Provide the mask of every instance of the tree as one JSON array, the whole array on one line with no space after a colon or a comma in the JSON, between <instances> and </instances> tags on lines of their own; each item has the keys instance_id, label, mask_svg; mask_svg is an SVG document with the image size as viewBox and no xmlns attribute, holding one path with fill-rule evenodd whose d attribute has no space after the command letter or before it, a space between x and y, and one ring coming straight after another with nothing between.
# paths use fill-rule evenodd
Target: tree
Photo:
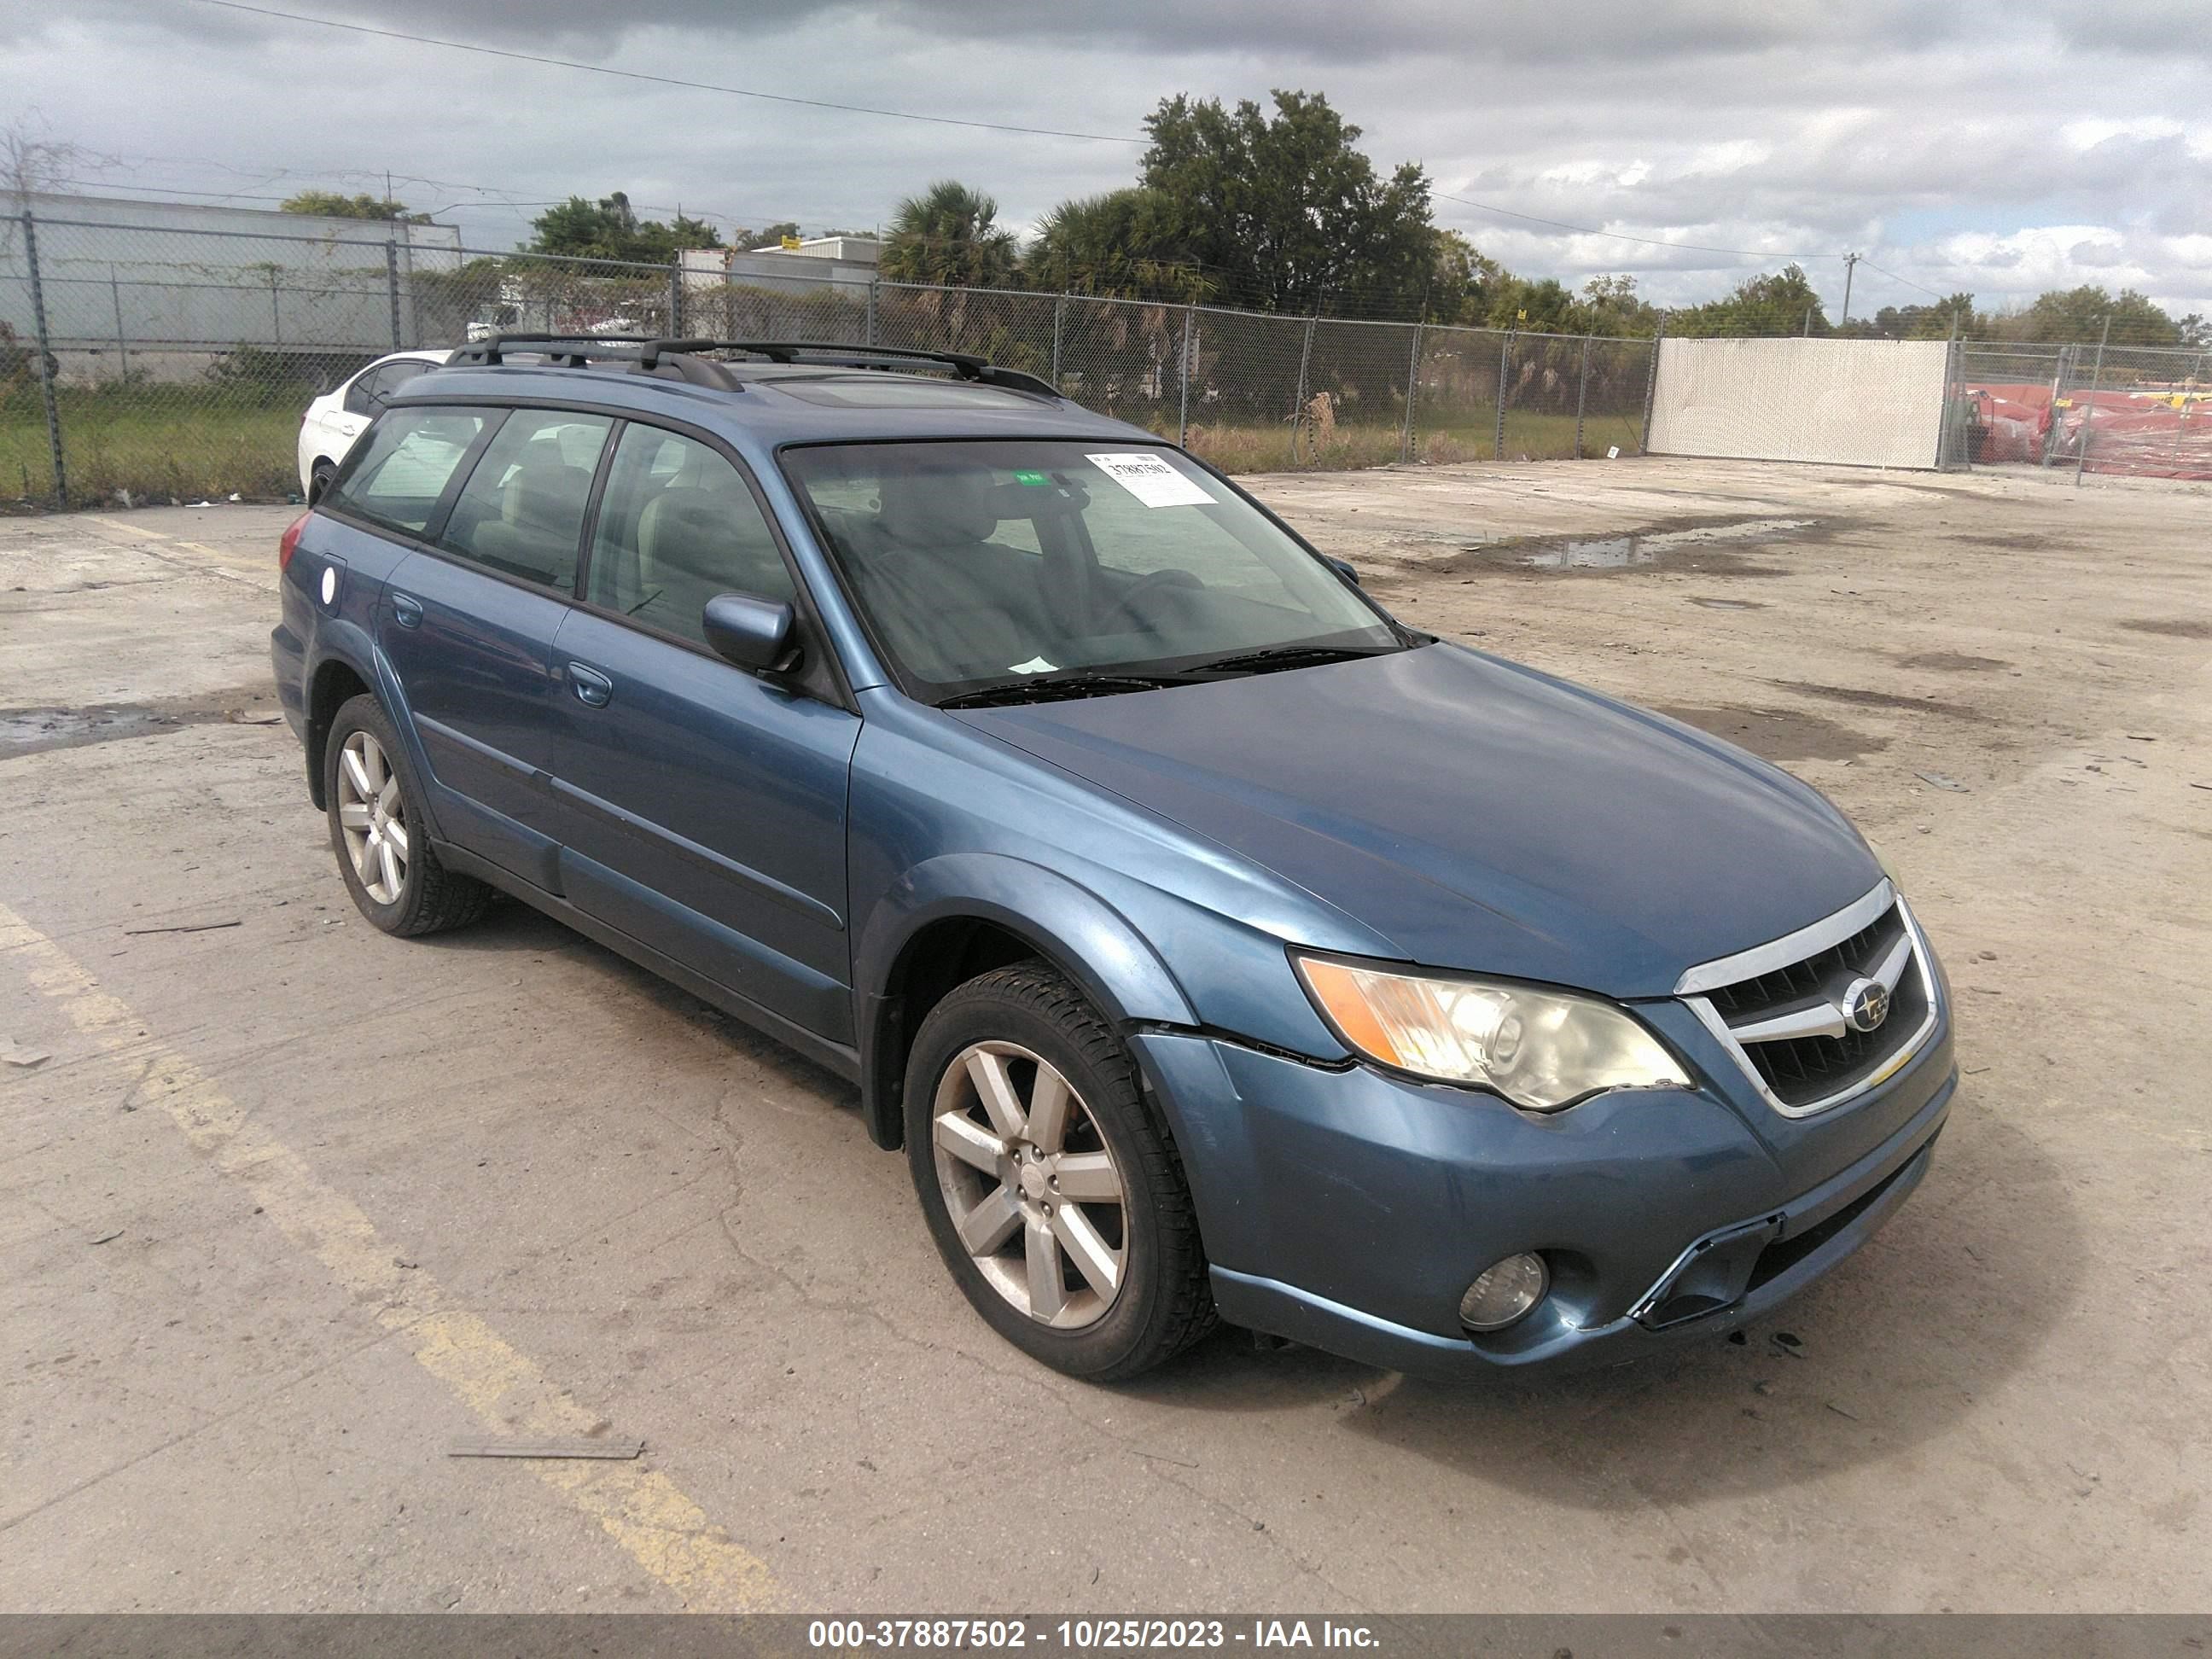
<instances>
[{"instance_id":1,"label":"tree","mask_svg":"<svg viewBox=\"0 0 2212 1659\"><path fill-rule=\"evenodd\" d=\"M532 220L533 237L527 251L563 256L659 264L671 264L684 249L721 247L720 234L710 225L678 213L670 223L639 219L625 192L617 191L594 203L574 195Z\"/></svg>"},{"instance_id":2,"label":"tree","mask_svg":"<svg viewBox=\"0 0 2212 1659\"><path fill-rule=\"evenodd\" d=\"M1065 202L1047 215L1023 257L1023 273L1033 287L1056 291L1183 303L1210 298L1211 288L1199 267L1179 259L1173 234L1174 204L1158 193L1139 186Z\"/></svg>"},{"instance_id":3,"label":"tree","mask_svg":"<svg viewBox=\"0 0 2212 1659\"><path fill-rule=\"evenodd\" d=\"M2109 315L2112 341L2132 345L2178 346L2185 343L2182 327L2143 294L2125 289L2116 297L2100 286L2083 285L2071 289L2046 291L2002 331L2009 337L2033 343L2087 342L2099 339Z\"/></svg>"},{"instance_id":4,"label":"tree","mask_svg":"<svg viewBox=\"0 0 2212 1659\"><path fill-rule=\"evenodd\" d=\"M757 232L747 230L737 241L737 246L754 249L778 246L785 237L796 238L799 235L799 222L781 222L767 226Z\"/></svg>"},{"instance_id":5,"label":"tree","mask_svg":"<svg viewBox=\"0 0 2212 1659\"><path fill-rule=\"evenodd\" d=\"M897 281L955 286L1007 287L1017 280L1018 266L1015 237L995 223L996 200L952 179L933 182L922 195L901 201L882 252L880 269L884 276Z\"/></svg>"},{"instance_id":6,"label":"tree","mask_svg":"<svg viewBox=\"0 0 2212 1659\"><path fill-rule=\"evenodd\" d=\"M1819 295L1800 266L1792 263L1778 272L1745 278L1727 297L1672 314L1668 321L1668 333L1695 337L1781 335L1805 332L1826 337L1839 331L1827 319ZM1873 324L1855 325L1850 332L1875 333Z\"/></svg>"},{"instance_id":7,"label":"tree","mask_svg":"<svg viewBox=\"0 0 2212 1659\"><path fill-rule=\"evenodd\" d=\"M1205 270L1227 302L1310 314L1328 309L1368 316L1415 313L1433 272L1436 249L1426 177L1418 164L1402 163L1385 179L1354 144L1362 130L1343 120L1322 94L1277 89L1272 118L1249 99L1230 111L1219 100L1164 100L1145 123L1152 141L1144 157L1139 183L1171 208L1162 246Z\"/></svg>"},{"instance_id":8,"label":"tree","mask_svg":"<svg viewBox=\"0 0 2212 1659\"><path fill-rule=\"evenodd\" d=\"M328 217L428 223L432 216L426 213L410 213L404 203L390 198L380 198L363 193L349 197L341 192L307 189L287 198L278 204L280 212Z\"/></svg>"}]
</instances>

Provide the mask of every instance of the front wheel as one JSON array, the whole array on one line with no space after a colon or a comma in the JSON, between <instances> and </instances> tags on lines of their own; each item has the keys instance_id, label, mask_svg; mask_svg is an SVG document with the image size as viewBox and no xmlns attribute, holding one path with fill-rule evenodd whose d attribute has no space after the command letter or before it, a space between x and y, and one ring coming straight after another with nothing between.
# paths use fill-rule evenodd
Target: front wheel
<instances>
[{"instance_id":1,"label":"front wheel","mask_svg":"<svg viewBox=\"0 0 2212 1659\"><path fill-rule=\"evenodd\" d=\"M974 1308L1004 1337L1043 1363L1071 1375L1106 1382L1135 1376L1171 1358L1211 1330L1216 1318L1190 1196L1173 1144L1146 1104L1136 1069L1120 1039L1067 981L1039 962L990 972L957 988L933 1009L917 1034L905 1081L906 1139L913 1179L939 1250Z\"/></svg>"}]
</instances>

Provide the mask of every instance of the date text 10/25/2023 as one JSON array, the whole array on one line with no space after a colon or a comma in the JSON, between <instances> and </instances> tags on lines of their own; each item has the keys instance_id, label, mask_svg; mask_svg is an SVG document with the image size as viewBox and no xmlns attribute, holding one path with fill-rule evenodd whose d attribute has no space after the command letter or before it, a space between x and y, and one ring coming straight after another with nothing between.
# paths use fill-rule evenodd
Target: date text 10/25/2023
<instances>
[{"instance_id":1,"label":"date text 10/25/2023","mask_svg":"<svg viewBox=\"0 0 2212 1659\"><path fill-rule=\"evenodd\" d=\"M810 1620L807 1633L810 1648L835 1650L888 1649L1093 1652L1200 1649L1328 1649L1375 1651L1382 1646L1378 1634L1367 1626L1322 1619L1096 1618L1052 1620L1002 1618L834 1619Z\"/></svg>"}]
</instances>

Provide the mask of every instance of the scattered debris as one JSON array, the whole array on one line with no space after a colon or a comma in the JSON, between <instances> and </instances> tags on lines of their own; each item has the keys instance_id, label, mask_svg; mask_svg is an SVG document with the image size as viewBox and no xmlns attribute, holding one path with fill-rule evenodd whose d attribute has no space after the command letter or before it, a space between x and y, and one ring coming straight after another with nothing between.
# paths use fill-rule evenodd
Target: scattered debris
<instances>
[{"instance_id":1,"label":"scattered debris","mask_svg":"<svg viewBox=\"0 0 2212 1659\"><path fill-rule=\"evenodd\" d=\"M1134 1455L1150 1461L1164 1462L1180 1467L1195 1469L1201 1466L1197 1462L1167 1455L1147 1451L1132 1447Z\"/></svg>"},{"instance_id":2,"label":"scattered debris","mask_svg":"<svg viewBox=\"0 0 2212 1659\"><path fill-rule=\"evenodd\" d=\"M1961 793L1971 793L1970 787L1944 774L1933 772L1917 772L1915 776L1935 787L1949 791Z\"/></svg>"},{"instance_id":3,"label":"scattered debris","mask_svg":"<svg viewBox=\"0 0 2212 1659\"><path fill-rule=\"evenodd\" d=\"M40 1065L50 1057L48 1051L30 1048L19 1044L12 1039L0 1039L0 1059L13 1066L27 1068Z\"/></svg>"},{"instance_id":4,"label":"scattered debris","mask_svg":"<svg viewBox=\"0 0 2212 1659\"><path fill-rule=\"evenodd\" d=\"M88 1244L94 1246L101 1245L123 1237L124 1230L118 1229L89 1240Z\"/></svg>"},{"instance_id":5,"label":"scattered debris","mask_svg":"<svg viewBox=\"0 0 2212 1659\"><path fill-rule=\"evenodd\" d=\"M2125 733L2127 740L2141 742L2154 742L2157 740L2154 736L2148 734Z\"/></svg>"},{"instance_id":6,"label":"scattered debris","mask_svg":"<svg viewBox=\"0 0 2212 1659\"><path fill-rule=\"evenodd\" d=\"M1746 1333L1739 1329L1729 1333L1725 1340L1731 1345L1741 1346L1747 1346L1748 1339Z\"/></svg>"},{"instance_id":7,"label":"scattered debris","mask_svg":"<svg viewBox=\"0 0 2212 1659\"><path fill-rule=\"evenodd\" d=\"M451 1457L470 1457L544 1459L581 1459L629 1461L641 1455L646 1443L640 1438L605 1439L582 1438L520 1440L466 1438L453 1441L447 1449Z\"/></svg>"},{"instance_id":8,"label":"scattered debris","mask_svg":"<svg viewBox=\"0 0 2212 1659\"><path fill-rule=\"evenodd\" d=\"M1803 1343L1801 1339L1793 1334L1786 1332L1775 1332L1771 1338L1771 1342L1775 1348L1793 1357L1802 1358Z\"/></svg>"},{"instance_id":9,"label":"scattered debris","mask_svg":"<svg viewBox=\"0 0 2212 1659\"><path fill-rule=\"evenodd\" d=\"M1855 1422L1863 1421L1857 1414L1833 1402L1825 1402L1826 1409Z\"/></svg>"},{"instance_id":10,"label":"scattered debris","mask_svg":"<svg viewBox=\"0 0 2212 1659\"><path fill-rule=\"evenodd\" d=\"M174 933L190 933L240 927L243 923L239 918L216 921L123 930L126 936L137 936Z\"/></svg>"}]
</instances>

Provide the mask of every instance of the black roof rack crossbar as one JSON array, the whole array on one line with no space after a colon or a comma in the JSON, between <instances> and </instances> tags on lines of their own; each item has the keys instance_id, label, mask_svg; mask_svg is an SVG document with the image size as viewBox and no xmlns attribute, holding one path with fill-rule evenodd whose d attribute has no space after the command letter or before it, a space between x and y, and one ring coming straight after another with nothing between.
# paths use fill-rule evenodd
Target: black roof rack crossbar
<instances>
[{"instance_id":1,"label":"black roof rack crossbar","mask_svg":"<svg viewBox=\"0 0 2212 1659\"><path fill-rule=\"evenodd\" d=\"M975 355L928 349L880 346L854 346L826 343L753 341L715 343L723 349L739 349L755 352L782 363L797 362L800 353L811 354L814 360L866 366L872 362L913 360L939 363L951 368L960 379L1058 398L1058 390L1039 377L992 363Z\"/></svg>"},{"instance_id":2,"label":"black roof rack crossbar","mask_svg":"<svg viewBox=\"0 0 2212 1659\"><path fill-rule=\"evenodd\" d=\"M635 361L645 372L658 369L663 358L714 352L742 352L787 366L804 361L853 367L885 367L907 362L935 363L949 368L961 380L1059 398L1057 389L1039 377L995 364L972 354L915 348L841 345L834 343L679 338L632 333L584 334L501 331L459 349L450 361L453 365L501 365L505 351L518 350L537 354L568 367L585 367L589 361Z\"/></svg>"}]
</instances>

